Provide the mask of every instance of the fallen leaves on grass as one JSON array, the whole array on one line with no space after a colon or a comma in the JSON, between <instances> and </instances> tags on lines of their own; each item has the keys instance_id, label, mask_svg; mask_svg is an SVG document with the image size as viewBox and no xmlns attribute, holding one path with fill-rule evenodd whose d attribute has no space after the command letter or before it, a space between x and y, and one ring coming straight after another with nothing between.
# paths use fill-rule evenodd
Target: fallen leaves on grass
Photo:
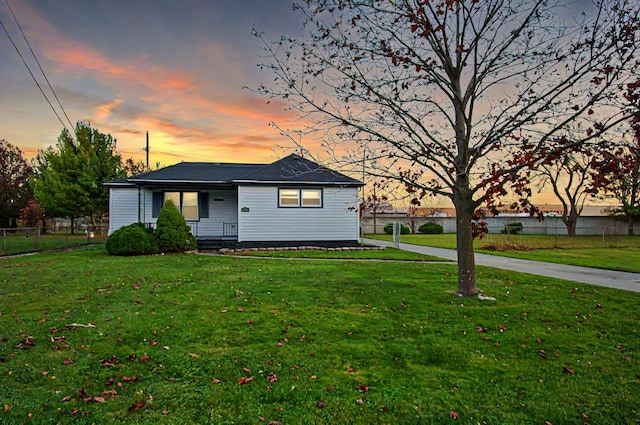
<instances>
[{"instance_id":1,"label":"fallen leaves on grass","mask_svg":"<svg viewBox=\"0 0 640 425\"><path fill-rule=\"evenodd\" d=\"M128 408L128 412L131 413L135 411L136 410L142 410L146 409L146 404L142 401L139 400L133 404Z\"/></svg>"},{"instance_id":2,"label":"fallen leaves on grass","mask_svg":"<svg viewBox=\"0 0 640 425\"><path fill-rule=\"evenodd\" d=\"M100 363L104 366L109 367L113 367L117 365L119 361L119 358L115 356L110 357L112 358L106 359L100 359L99 362Z\"/></svg>"},{"instance_id":3,"label":"fallen leaves on grass","mask_svg":"<svg viewBox=\"0 0 640 425\"><path fill-rule=\"evenodd\" d=\"M450 418L455 419L453 420L457 420L459 417L459 416L456 411L451 411L449 414Z\"/></svg>"},{"instance_id":4,"label":"fallen leaves on grass","mask_svg":"<svg viewBox=\"0 0 640 425\"><path fill-rule=\"evenodd\" d=\"M29 349L34 346L35 346L35 341L33 340L33 336L27 336L23 335L23 339L18 343L16 347L19 349L25 350Z\"/></svg>"},{"instance_id":5,"label":"fallen leaves on grass","mask_svg":"<svg viewBox=\"0 0 640 425\"><path fill-rule=\"evenodd\" d=\"M247 383L251 382L255 379L252 377L240 377L242 378L238 379L238 383L239 385L243 385Z\"/></svg>"}]
</instances>

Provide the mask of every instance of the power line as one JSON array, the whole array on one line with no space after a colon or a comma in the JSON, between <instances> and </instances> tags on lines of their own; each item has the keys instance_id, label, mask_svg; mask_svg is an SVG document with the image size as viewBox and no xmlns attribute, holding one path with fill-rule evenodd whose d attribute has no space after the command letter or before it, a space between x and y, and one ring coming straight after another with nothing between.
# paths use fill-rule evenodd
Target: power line
<instances>
[{"instance_id":1,"label":"power line","mask_svg":"<svg viewBox=\"0 0 640 425\"><path fill-rule=\"evenodd\" d=\"M21 26L8 1L9 0L4 0L23 37L23 38L32 54L41 72L56 100L59 106L70 125L71 129L75 128L61 103L46 74L42 67Z\"/></svg>"},{"instance_id":2,"label":"power line","mask_svg":"<svg viewBox=\"0 0 640 425\"><path fill-rule=\"evenodd\" d=\"M49 99L43 90L41 86L35 77L29 66L25 60L17 46L10 35L8 31L0 19L0 25L9 39L14 48L37 86L52 110L63 127L66 130L71 134L71 133L67 128L65 124L57 112Z\"/></svg>"}]
</instances>

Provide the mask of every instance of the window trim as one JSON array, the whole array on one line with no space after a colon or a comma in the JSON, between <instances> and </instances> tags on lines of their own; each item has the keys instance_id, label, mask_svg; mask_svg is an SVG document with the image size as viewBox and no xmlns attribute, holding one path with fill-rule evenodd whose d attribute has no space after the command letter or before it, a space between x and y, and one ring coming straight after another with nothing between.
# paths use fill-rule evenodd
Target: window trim
<instances>
[{"instance_id":1,"label":"window trim","mask_svg":"<svg viewBox=\"0 0 640 425\"><path fill-rule=\"evenodd\" d=\"M278 187L278 192L277 196L278 208L324 208L324 192L322 187L305 188L295 187ZM317 192L319 195L319 205L304 205L304 198L303 194L306 192ZM282 192L286 191L297 192L297 201L296 205L290 204L283 204L282 199Z\"/></svg>"}]
</instances>

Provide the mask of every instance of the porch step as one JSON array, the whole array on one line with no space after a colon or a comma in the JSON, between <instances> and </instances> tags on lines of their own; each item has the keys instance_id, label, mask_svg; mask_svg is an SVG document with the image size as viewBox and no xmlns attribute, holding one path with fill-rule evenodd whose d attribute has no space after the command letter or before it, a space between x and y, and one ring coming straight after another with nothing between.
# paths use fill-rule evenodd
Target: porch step
<instances>
[{"instance_id":1,"label":"porch step","mask_svg":"<svg viewBox=\"0 0 640 425\"><path fill-rule=\"evenodd\" d=\"M230 240L207 238L199 238L197 241L197 250L215 250L223 248L235 248L237 244L237 240Z\"/></svg>"}]
</instances>

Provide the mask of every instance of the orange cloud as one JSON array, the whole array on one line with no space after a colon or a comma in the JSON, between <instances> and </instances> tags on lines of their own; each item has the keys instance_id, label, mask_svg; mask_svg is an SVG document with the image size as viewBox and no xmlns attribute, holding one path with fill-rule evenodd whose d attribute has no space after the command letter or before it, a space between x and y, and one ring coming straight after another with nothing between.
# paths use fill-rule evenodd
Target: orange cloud
<instances>
[{"instance_id":1,"label":"orange cloud","mask_svg":"<svg viewBox=\"0 0 640 425\"><path fill-rule=\"evenodd\" d=\"M123 102L120 100L115 100L102 104L95 108L93 115L97 121L101 121L106 119L112 114L113 110L119 106Z\"/></svg>"}]
</instances>

